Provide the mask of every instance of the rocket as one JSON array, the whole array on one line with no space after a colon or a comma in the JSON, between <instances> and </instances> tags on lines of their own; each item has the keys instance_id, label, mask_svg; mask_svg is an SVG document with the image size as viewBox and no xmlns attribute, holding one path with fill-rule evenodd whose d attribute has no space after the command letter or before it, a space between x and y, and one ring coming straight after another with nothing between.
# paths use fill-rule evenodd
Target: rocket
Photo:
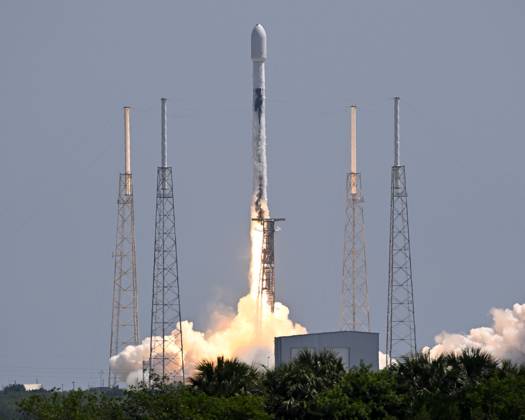
<instances>
[{"instance_id":1,"label":"rocket","mask_svg":"<svg viewBox=\"0 0 525 420\"><path fill-rule=\"evenodd\" d=\"M259 219L263 219L269 217L269 212L267 200L267 167L266 144L266 129L265 112L266 108L265 63L267 56L266 32L264 28L261 24L257 24L252 31L251 38L251 57L253 65L253 103L252 112L253 124L252 128L253 172L253 190L252 217Z\"/></svg>"},{"instance_id":2,"label":"rocket","mask_svg":"<svg viewBox=\"0 0 525 420\"><path fill-rule=\"evenodd\" d=\"M275 264L274 237L276 230L276 222L285 220L281 218L271 218L268 205L267 188L266 122L265 117L266 104L265 65L267 53L266 33L262 25L257 24L251 32L251 56L253 67L252 145L253 155L253 183L251 240L252 244L252 258L250 271L253 284L257 285L257 292L258 302L257 317L259 327L262 317L262 303L264 298L270 311L274 312L275 296L275 275L274 268Z\"/></svg>"}]
</instances>

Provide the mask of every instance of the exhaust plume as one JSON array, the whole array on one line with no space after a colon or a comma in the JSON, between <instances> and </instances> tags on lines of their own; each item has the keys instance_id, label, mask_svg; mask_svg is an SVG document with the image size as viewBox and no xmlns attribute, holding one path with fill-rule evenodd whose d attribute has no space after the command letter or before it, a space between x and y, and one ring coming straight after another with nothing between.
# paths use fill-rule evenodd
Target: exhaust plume
<instances>
[{"instance_id":1,"label":"exhaust plume","mask_svg":"<svg viewBox=\"0 0 525 420\"><path fill-rule=\"evenodd\" d=\"M289 309L282 303L276 301L273 313L264 300L260 322L258 316L258 301L257 297L262 245L262 231L259 223L252 221L250 231L251 257L250 255L249 293L238 301L236 314L220 308L212 316L210 329L204 332L195 330L192 321L183 321L181 325L184 349L184 364L187 377L191 377L198 363L205 359L213 359L219 356L236 357L243 361L260 365L273 366L274 360L274 337L279 336L302 334L307 332L303 326L289 319ZM118 376L121 381L131 385L145 379L143 371L143 363L149 360L150 338L146 337L138 346L128 346L121 352L110 359L111 368ZM165 340L171 342L166 350L175 357L180 352L174 340ZM252 205L252 215L257 214L256 206ZM268 208L263 201L264 208Z\"/></svg>"},{"instance_id":2,"label":"exhaust plume","mask_svg":"<svg viewBox=\"0 0 525 420\"><path fill-rule=\"evenodd\" d=\"M458 353L468 347L472 347L479 348L494 356L497 360L509 360L515 363L521 364L525 363L525 304L521 304L515 303L511 309L492 308L490 312L493 322L492 327L480 327L471 329L469 333L465 335L461 334L453 334L443 331L435 337L436 345L432 347L425 347L421 350L430 352L430 356L434 358L442 354L453 353Z\"/></svg>"}]
</instances>

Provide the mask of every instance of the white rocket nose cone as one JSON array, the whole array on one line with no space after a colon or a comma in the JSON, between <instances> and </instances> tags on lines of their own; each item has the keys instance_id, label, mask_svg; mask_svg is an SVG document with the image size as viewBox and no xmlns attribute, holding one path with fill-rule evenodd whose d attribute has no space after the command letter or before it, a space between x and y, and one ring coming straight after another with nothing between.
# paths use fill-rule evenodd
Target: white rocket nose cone
<instances>
[{"instance_id":1,"label":"white rocket nose cone","mask_svg":"<svg viewBox=\"0 0 525 420\"><path fill-rule=\"evenodd\" d=\"M251 35L251 57L253 61L265 61L267 57L266 32L264 28L261 24L257 24L254 28Z\"/></svg>"}]
</instances>

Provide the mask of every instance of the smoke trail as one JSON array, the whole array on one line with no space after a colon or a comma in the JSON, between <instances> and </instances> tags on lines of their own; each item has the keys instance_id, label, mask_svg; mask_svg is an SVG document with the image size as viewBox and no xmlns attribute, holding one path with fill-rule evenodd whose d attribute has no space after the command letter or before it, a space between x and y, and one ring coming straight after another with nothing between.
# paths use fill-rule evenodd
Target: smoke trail
<instances>
[{"instance_id":1,"label":"smoke trail","mask_svg":"<svg viewBox=\"0 0 525 420\"><path fill-rule=\"evenodd\" d=\"M510 360L515 363L525 363L525 304L521 304L515 303L511 309L492 308L490 311L494 324L490 327L481 327L471 329L469 333L465 335L459 334L453 334L443 331L435 337L436 345L432 347L424 347L422 351L429 351L431 357L437 357L442 354L451 353L457 353L468 347L474 347L479 348L489 353L499 360Z\"/></svg>"}]
</instances>

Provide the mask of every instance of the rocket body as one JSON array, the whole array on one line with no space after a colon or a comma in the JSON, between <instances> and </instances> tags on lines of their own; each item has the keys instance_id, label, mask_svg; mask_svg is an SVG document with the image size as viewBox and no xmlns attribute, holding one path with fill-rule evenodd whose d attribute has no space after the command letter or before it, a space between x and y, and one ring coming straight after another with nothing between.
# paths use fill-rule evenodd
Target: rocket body
<instances>
[{"instance_id":1,"label":"rocket body","mask_svg":"<svg viewBox=\"0 0 525 420\"><path fill-rule=\"evenodd\" d=\"M253 102L252 113L253 117L252 136L253 160L253 188L252 217L261 219L269 217L269 212L267 198L267 167L266 144L266 129L265 112L266 108L265 63L267 55L266 33L262 25L257 24L252 31L251 40L251 57L253 65Z\"/></svg>"}]
</instances>

